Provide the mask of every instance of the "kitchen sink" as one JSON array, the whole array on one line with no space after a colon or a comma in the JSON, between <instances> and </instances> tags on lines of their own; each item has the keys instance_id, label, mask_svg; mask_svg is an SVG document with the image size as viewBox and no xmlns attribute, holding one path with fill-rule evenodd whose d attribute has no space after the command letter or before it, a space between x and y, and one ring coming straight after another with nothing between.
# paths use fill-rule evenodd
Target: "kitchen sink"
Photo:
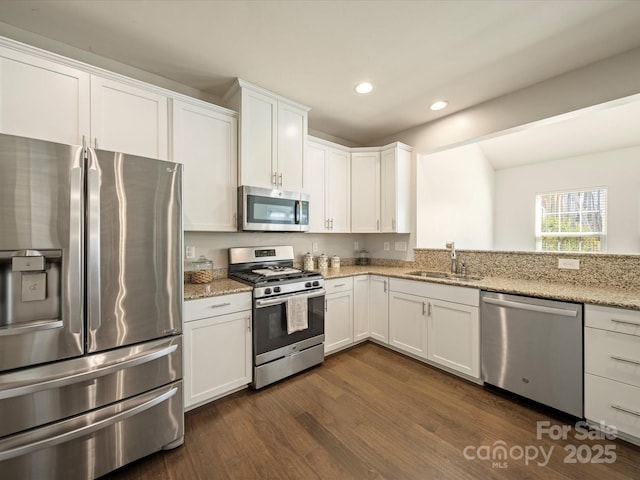
<instances>
[{"instance_id":1,"label":"kitchen sink","mask_svg":"<svg viewBox=\"0 0 640 480\"><path fill-rule=\"evenodd\" d=\"M445 272L433 271L414 271L407 274L424 278L447 279L466 281L470 281L481 280L481 277L477 276L470 275L464 274L453 274Z\"/></svg>"}]
</instances>

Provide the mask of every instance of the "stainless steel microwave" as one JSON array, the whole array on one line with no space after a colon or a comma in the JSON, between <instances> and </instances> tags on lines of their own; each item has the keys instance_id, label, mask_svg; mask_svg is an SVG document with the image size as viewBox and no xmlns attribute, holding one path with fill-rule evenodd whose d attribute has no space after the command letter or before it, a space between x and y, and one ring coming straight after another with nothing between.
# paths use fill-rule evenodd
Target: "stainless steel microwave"
<instances>
[{"instance_id":1,"label":"stainless steel microwave","mask_svg":"<svg viewBox=\"0 0 640 480\"><path fill-rule=\"evenodd\" d=\"M301 193L247 186L240 186L238 190L238 204L239 220L238 225L240 231L303 231L309 231L309 196Z\"/></svg>"}]
</instances>

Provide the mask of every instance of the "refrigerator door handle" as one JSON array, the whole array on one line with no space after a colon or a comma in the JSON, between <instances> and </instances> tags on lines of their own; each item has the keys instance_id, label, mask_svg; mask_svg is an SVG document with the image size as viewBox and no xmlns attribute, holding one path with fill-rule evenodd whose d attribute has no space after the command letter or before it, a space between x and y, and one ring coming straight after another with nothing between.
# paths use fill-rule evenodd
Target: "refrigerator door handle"
<instances>
[{"instance_id":1,"label":"refrigerator door handle","mask_svg":"<svg viewBox=\"0 0 640 480\"><path fill-rule=\"evenodd\" d=\"M15 446L7 445L8 449L2 448L0 452L0 462L64 443L80 437L85 436L106 428L125 419L141 413L169 399L177 393L178 387L172 387L171 389L139 404L108 417L95 421L90 421L92 414L83 415L50 427L45 427L49 432L29 443ZM60 430L72 428L73 429L60 432ZM11 437L6 440L11 441Z\"/></svg>"},{"instance_id":2,"label":"refrigerator door handle","mask_svg":"<svg viewBox=\"0 0 640 480\"><path fill-rule=\"evenodd\" d=\"M100 175L96 154L93 150L88 149L87 186L87 290L88 288L87 296L88 300L87 305L88 327L89 333L98 330L101 324L101 288L100 265Z\"/></svg>"},{"instance_id":3,"label":"refrigerator door handle","mask_svg":"<svg viewBox=\"0 0 640 480\"><path fill-rule=\"evenodd\" d=\"M134 355L130 356L125 360L118 358L111 362L92 370L85 370L78 373L68 372L64 372L58 376L52 376L37 382L30 380L20 385L0 391L0 400L35 393L39 391L58 388L77 383L92 380L101 377L129 368L146 363L171 354L179 347L176 343L171 345L157 348Z\"/></svg>"},{"instance_id":4,"label":"refrigerator door handle","mask_svg":"<svg viewBox=\"0 0 640 480\"><path fill-rule=\"evenodd\" d=\"M81 148L75 155L73 166L70 171L70 198L69 221L69 246L68 275L67 279L68 285L69 312L62 312L62 319L68 318L70 331L81 334L83 325L82 305L84 293L83 286L82 256L83 252L83 219L84 202L83 168L84 152Z\"/></svg>"}]
</instances>

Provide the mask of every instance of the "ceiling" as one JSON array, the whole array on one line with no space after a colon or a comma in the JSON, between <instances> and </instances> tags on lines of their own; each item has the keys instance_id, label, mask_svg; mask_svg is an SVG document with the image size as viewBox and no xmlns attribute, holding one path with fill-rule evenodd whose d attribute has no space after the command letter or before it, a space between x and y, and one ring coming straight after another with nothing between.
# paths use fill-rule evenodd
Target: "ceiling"
<instances>
[{"instance_id":1,"label":"ceiling","mask_svg":"<svg viewBox=\"0 0 640 480\"><path fill-rule=\"evenodd\" d=\"M101 0L83 1L4 1L0 1L0 19L7 24L127 64L200 90L220 100L237 76L311 107L309 128L343 139L353 145L366 145L392 134L631 49L640 45L640 2L595 0L517 1L456 0L438 1L240 1ZM370 80L376 88L371 94L359 96L352 89L361 80ZM441 112L430 112L429 105L436 99L448 99L450 106Z\"/></svg>"}]
</instances>

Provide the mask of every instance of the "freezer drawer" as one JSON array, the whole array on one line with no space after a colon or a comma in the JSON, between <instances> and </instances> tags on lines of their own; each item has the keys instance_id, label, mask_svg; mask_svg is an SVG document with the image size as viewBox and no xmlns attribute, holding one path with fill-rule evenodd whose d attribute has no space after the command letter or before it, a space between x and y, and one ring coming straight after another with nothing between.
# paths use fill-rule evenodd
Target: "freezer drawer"
<instances>
[{"instance_id":1,"label":"freezer drawer","mask_svg":"<svg viewBox=\"0 0 640 480\"><path fill-rule=\"evenodd\" d=\"M70 419L0 440L0 471L3 477L28 480L53 479L67 480L96 478L137 459L167 447L172 448L180 444L184 435L182 380L132 398Z\"/></svg>"},{"instance_id":2,"label":"freezer drawer","mask_svg":"<svg viewBox=\"0 0 640 480\"><path fill-rule=\"evenodd\" d=\"M0 437L56 421L116 402L170 383L182 378L182 336L180 335L90 356L12 372L0 376Z\"/></svg>"}]
</instances>

